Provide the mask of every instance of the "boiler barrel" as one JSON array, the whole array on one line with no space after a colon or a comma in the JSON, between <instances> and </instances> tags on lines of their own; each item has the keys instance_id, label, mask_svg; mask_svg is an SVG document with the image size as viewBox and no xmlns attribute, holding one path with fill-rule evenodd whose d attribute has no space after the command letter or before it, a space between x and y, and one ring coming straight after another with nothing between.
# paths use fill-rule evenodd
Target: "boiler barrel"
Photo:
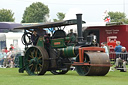
<instances>
[{"instance_id":1,"label":"boiler barrel","mask_svg":"<svg viewBox=\"0 0 128 85\"><path fill-rule=\"evenodd\" d=\"M61 56L70 58L75 57L77 56L79 52L78 53L78 49L81 47L79 46L70 46L66 48L61 48L60 50L60 54Z\"/></svg>"}]
</instances>

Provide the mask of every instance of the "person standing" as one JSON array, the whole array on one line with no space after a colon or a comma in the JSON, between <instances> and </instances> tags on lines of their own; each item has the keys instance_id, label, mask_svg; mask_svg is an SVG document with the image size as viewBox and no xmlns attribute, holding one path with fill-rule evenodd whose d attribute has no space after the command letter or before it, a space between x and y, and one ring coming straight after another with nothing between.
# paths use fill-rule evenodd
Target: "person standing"
<instances>
[{"instance_id":1,"label":"person standing","mask_svg":"<svg viewBox=\"0 0 128 85\"><path fill-rule=\"evenodd\" d=\"M38 40L39 36L35 30L34 30L32 35L31 38L31 39L33 43L33 45L36 45Z\"/></svg>"},{"instance_id":2,"label":"person standing","mask_svg":"<svg viewBox=\"0 0 128 85\"><path fill-rule=\"evenodd\" d=\"M110 51L109 46L108 47L107 42L104 42L105 46L107 47L108 53L109 55Z\"/></svg>"},{"instance_id":3,"label":"person standing","mask_svg":"<svg viewBox=\"0 0 128 85\"><path fill-rule=\"evenodd\" d=\"M109 52L107 46L106 47L105 43L102 42L101 44L101 48L104 48L107 55L109 56Z\"/></svg>"},{"instance_id":4,"label":"person standing","mask_svg":"<svg viewBox=\"0 0 128 85\"><path fill-rule=\"evenodd\" d=\"M119 67L119 63L118 63L120 59L119 58L120 53L122 52L121 48L123 47L120 45L122 43L120 41L116 41L116 46L114 50L116 54L116 64L115 62L116 67L114 68L118 68Z\"/></svg>"}]
</instances>

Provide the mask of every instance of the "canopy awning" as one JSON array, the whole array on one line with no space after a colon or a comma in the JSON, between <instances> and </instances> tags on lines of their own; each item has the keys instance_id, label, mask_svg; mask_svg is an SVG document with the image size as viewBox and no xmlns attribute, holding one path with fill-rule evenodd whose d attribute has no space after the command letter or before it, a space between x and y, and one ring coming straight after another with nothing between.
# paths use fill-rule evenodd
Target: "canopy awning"
<instances>
[{"instance_id":1,"label":"canopy awning","mask_svg":"<svg viewBox=\"0 0 128 85\"><path fill-rule=\"evenodd\" d=\"M70 20L66 20L58 22L52 22L40 24L32 25L24 26L13 28L16 29L35 29L44 28L48 28L59 27L64 26L73 25L77 24L77 20L76 19L72 19ZM82 23L85 23L85 21L82 21Z\"/></svg>"},{"instance_id":2,"label":"canopy awning","mask_svg":"<svg viewBox=\"0 0 128 85\"><path fill-rule=\"evenodd\" d=\"M16 27L23 26L19 23L9 22L0 22L0 32L7 32L12 30Z\"/></svg>"}]
</instances>

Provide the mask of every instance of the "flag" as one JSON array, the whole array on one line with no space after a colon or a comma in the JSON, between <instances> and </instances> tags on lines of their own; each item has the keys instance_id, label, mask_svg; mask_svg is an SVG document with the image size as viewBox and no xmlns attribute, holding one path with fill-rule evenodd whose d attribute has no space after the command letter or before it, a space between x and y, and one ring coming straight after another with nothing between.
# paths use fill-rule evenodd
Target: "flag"
<instances>
[{"instance_id":1,"label":"flag","mask_svg":"<svg viewBox=\"0 0 128 85\"><path fill-rule=\"evenodd\" d=\"M110 22L110 16L109 16L105 18L104 22Z\"/></svg>"},{"instance_id":2,"label":"flag","mask_svg":"<svg viewBox=\"0 0 128 85\"><path fill-rule=\"evenodd\" d=\"M103 15L103 18L104 22L110 22L110 16L108 15L108 11L106 9Z\"/></svg>"}]
</instances>

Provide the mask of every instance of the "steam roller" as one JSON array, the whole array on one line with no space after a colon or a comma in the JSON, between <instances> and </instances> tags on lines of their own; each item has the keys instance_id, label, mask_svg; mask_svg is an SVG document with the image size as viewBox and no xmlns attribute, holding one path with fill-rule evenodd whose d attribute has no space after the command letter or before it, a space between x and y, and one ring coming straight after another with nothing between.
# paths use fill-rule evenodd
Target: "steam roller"
<instances>
[{"instance_id":1,"label":"steam roller","mask_svg":"<svg viewBox=\"0 0 128 85\"><path fill-rule=\"evenodd\" d=\"M17 29L24 29L24 33L22 39L25 46L25 49L24 56L19 56L19 72L22 73L23 73L25 69L26 71L29 75L43 75L48 71L55 75L65 74L70 70L70 66L72 65L75 66L76 70L79 75L86 76L103 76L107 74L110 68L110 62L109 58L105 52L105 49L100 47L96 47L94 42L93 41L93 36L88 36L88 38L87 40L83 40L82 31L82 24L86 22L84 21L82 21L82 14L77 14L77 19L61 21L60 22L56 22L33 25L20 27L14 28ZM31 35L32 35L31 31L34 30L40 31L40 27L42 29L49 29L51 32L52 36L48 35L42 36L39 37L36 45L34 47L32 44L31 39ZM66 34L66 32L64 30L65 26L72 25L76 25L77 23L77 34L72 33ZM75 61L72 62L71 58L74 58L75 56ZM50 29L53 28L53 30Z\"/></svg>"}]
</instances>

